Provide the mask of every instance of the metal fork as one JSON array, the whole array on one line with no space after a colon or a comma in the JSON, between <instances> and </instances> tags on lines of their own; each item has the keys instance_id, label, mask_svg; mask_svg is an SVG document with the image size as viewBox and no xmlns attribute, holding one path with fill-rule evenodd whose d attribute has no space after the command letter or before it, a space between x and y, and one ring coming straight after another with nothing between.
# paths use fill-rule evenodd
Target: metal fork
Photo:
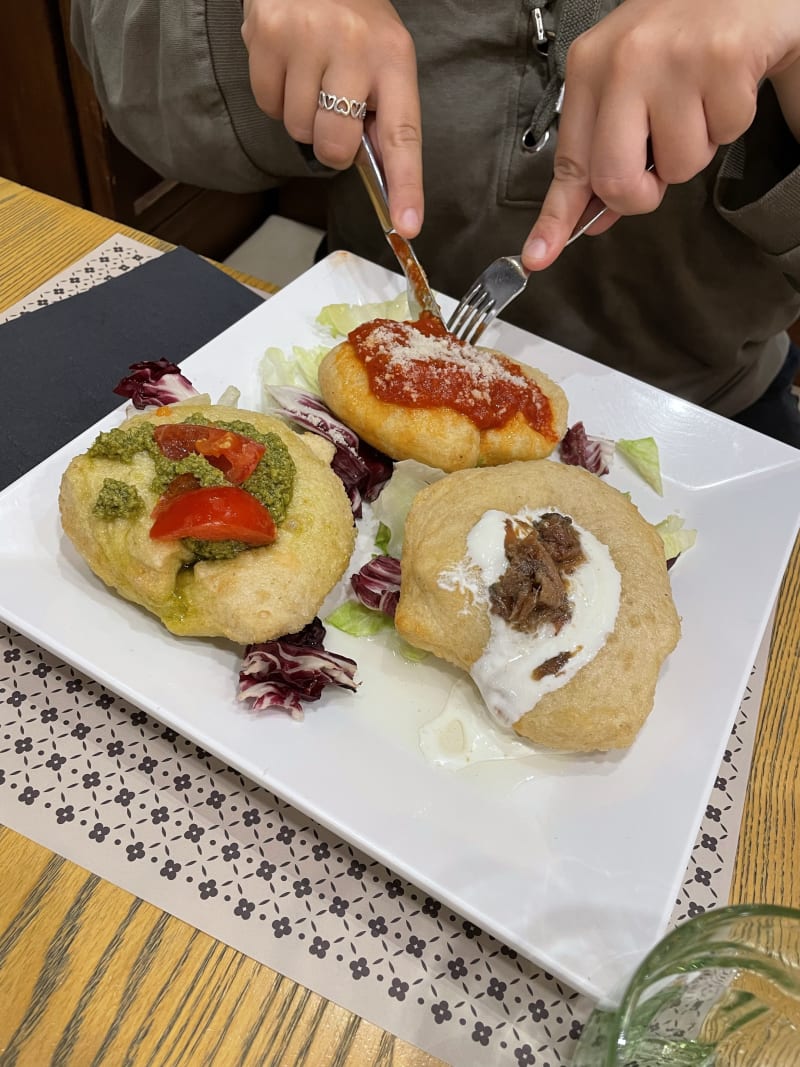
<instances>
[{"instance_id":1,"label":"metal fork","mask_svg":"<svg viewBox=\"0 0 800 1067\"><path fill-rule=\"evenodd\" d=\"M520 257L507 256L499 258L489 265L468 289L447 323L447 330L459 339L474 344L502 310L525 289L530 273L523 265ZM565 245L569 245L581 236L608 211L608 207L596 199L588 205L585 213ZM654 164L650 163L646 169L652 170Z\"/></svg>"}]
</instances>

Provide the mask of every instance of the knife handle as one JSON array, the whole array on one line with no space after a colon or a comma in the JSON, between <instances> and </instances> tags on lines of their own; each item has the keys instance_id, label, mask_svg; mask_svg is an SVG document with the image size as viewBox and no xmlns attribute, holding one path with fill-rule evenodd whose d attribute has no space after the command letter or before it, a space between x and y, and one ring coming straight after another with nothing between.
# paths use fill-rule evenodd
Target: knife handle
<instances>
[{"instance_id":1,"label":"knife handle","mask_svg":"<svg viewBox=\"0 0 800 1067\"><path fill-rule=\"evenodd\" d=\"M365 132L361 139L361 143L355 158L355 165L368 193L383 231L387 235L394 230L389 210L387 192L382 172L373 148Z\"/></svg>"}]
</instances>

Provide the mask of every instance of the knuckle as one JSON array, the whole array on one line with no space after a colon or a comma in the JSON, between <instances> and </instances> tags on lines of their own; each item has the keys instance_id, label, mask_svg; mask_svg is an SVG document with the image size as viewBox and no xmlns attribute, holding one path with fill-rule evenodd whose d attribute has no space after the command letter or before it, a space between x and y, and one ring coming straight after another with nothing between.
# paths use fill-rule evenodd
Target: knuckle
<instances>
[{"instance_id":1,"label":"knuckle","mask_svg":"<svg viewBox=\"0 0 800 1067\"><path fill-rule=\"evenodd\" d=\"M283 107L282 100L278 99L276 95L257 84L253 84L252 89L254 98L259 109L272 119L283 119Z\"/></svg>"},{"instance_id":2,"label":"knuckle","mask_svg":"<svg viewBox=\"0 0 800 1067\"><path fill-rule=\"evenodd\" d=\"M636 202L636 188L630 180L613 176L599 175L592 177L592 187L595 193L610 209L623 214L631 213Z\"/></svg>"},{"instance_id":3,"label":"knuckle","mask_svg":"<svg viewBox=\"0 0 800 1067\"><path fill-rule=\"evenodd\" d=\"M668 185L674 185L683 184L691 180L702 169L702 165L698 167L689 161L685 161L674 159L670 159L658 167L658 173L660 178Z\"/></svg>"},{"instance_id":4,"label":"knuckle","mask_svg":"<svg viewBox=\"0 0 800 1067\"><path fill-rule=\"evenodd\" d=\"M314 141L314 151L318 160L325 165L338 170L344 170L352 164L355 153L354 148L339 141L328 138L322 138Z\"/></svg>"},{"instance_id":5,"label":"knuckle","mask_svg":"<svg viewBox=\"0 0 800 1067\"><path fill-rule=\"evenodd\" d=\"M638 24L630 27L620 39L619 46L615 51L613 58L620 65L626 67L633 61L644 63L652 62L654 55L659 53L653 50L658 47L658 42L654 41L652 32L647 24Z\"/></svg>"},{"instance_id":6,"label":"knuckle","mask_svg":"<svg viewBox=\"0 0 800 1067\"><path fill-rule=\"evenodd\" d=\"M313 126L300 120L285 119L284 124L287 131L292 139L300 143L309 144L313 142ZM270 116L276 118L281 116Z\"/></svg>"},{"instance_id":7,"label":"knuckle","mask_svg":"<svg viewBox=\"0 0 800 1067\"><path fill-rule=\"evenodd\" d=\"M557 181L573 184L583 184L587 182L588 175L585 167L577 161L566 155L561 153L557 153L554 160L554 177Z\"/></svg>"},{"instance_id":8,"label":"knuckle","mask_svg":"<svg viewBox=\"0 0 800 1067\"><path fill-rule=\"evenodd\" d=\"M757 99L755 90L747 94L742 93L739 99L726 101L723 109L707 104L707 127L710 140L716 145L725 145L733 142L746 131L755 119L757 104Z\"/></svg>"},{"instance_id":9,"label":"knuckle","mask_svg":"<svg viewBox=\"0 0 800 1067\"><path fill-rule=\"evenodd\" d=\"M282 22L277 16L262 5L252 9L242 24L242 33L251 44L257 41L262 42L270 42L280 35L282 28Z\"/></svg>"},{"instance_id":10,"label":"knuckle","mask_svg":"<svg viewBox=\"0 0 800 1067\"><path fill-rule=\"evenodd\" d=\"M712 66L735 72L741 68L743 56L743 47L741 39L736 31L721 29L714 36L707 46L707 60Z\"/></svg>"},{"instance_id":11,"label":"knuckle","mask_svg":"<svg viewBox=\"0 0 800 1067\"><path fill-rule=\"evenodd\" d=\"M596 52L595 35L590 29L575 39L568 49L566 63L566 80L574 82L575 78L580 76L582 72L591 70L594 64Z\"/></svg>"},{"instance_id":12,"label":"knuckle","mask_svg":"<svg viewBox=\"0 0 800 1067\"><path fill-rule=\"evenodd\" d=\"M382 137L388 149L404 151L411 149L416 151L421 145L421 134L418 126L410 122L405 122L393 126Z\"/></svg>"},{"instance_id":13,"label":"knuckle","mask_svg":"<svg viewBox=\"0 0 800 1067\"><path fill-rule=\"evenodd\" d=\"M335 32L338 47L350 51L362 50L368 44L370 36L370 28L364 17L358 13L349 9L340 9ZM326 36L330 36L331 30L329 24L326 28Z\"/></svg>"},{"instance_id":14,"label":"knuckle","mask_svg":"<svg viewBox=\"0 0 800 1067\"><path fill-rule=\"evenodd\" d=\"M270 118L279 121L283 119L282 109L277 106L263 105L259 104L260 109Z\"/></svg>"},{"instance_id":15,"label":"knuckle","mask_svg":"<svg viewBox=\"0 0 800 1067\"><path fill-rule=\"evenodd\" d=\"M620 215L635 215L648 213L656 209L661 199L661 194L642 187L628 179L608 177L598 179L594 186L596 193L610 210Z\"/></svg>"},{"instance_id":16,"label":"knuckle","mask_svg":"<svg viewBox=\"0 0 800 1067\"><path fill-rule=\"evenodd\" d=\"M402 24L398 23L387 28L385 40L385 47L395 63L405 65L416 63L416 52L412 37Z\"/></svg>"}]
</instances>

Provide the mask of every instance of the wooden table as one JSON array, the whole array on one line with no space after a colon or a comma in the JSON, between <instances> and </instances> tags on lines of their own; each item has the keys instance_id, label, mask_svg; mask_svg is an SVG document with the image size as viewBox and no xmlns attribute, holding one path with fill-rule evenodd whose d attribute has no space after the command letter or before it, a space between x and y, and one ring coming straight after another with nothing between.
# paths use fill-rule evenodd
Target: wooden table
<instances>
[{"instance_id":1,"label":"wooden table","mask_svg":"<svg viewBox=\"0 0 800 1067\"><path fill-rule=\"evenodd\" d=\"M19 1066L150 1064L198 1065L257 1064L261 1067L433 1067L438 1061L205 934L9 830L0 828L0 1063ZM800 907L800 857L796 839L800 806L800 545L797 541L780 595L731 896L731 901L772 902ZM155 239L0 179L0 311L118 231L160 248L169 247ZM236 274L240 279L269 290L263 281Z\"/></svg>"}]
</instances>

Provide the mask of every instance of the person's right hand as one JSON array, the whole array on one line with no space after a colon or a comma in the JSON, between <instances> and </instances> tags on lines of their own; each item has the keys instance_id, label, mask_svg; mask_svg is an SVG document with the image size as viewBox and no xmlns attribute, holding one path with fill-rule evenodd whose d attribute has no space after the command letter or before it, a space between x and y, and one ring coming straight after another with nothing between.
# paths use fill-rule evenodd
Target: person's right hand
<instances>
[{"instance_id":1,"label":"person's right hand","mask_svg":"<svg viewBox=\"0 0 800 1067\"><path fill-rule=\"evenodd\" d=\"M318 108L320 90L349 100L364 101L370 113L370 135L383 163L393 224L399 233L411 239L420 231L423 210L420 109L414 43L390 2L383 0L244 0L242 35L249 54L250 80L257 104L268 116L282 121L293 140L311 145L319 161L335 169L349 168L359 146L364 123L358 119Z\"/></svg>"}]
</instances>

